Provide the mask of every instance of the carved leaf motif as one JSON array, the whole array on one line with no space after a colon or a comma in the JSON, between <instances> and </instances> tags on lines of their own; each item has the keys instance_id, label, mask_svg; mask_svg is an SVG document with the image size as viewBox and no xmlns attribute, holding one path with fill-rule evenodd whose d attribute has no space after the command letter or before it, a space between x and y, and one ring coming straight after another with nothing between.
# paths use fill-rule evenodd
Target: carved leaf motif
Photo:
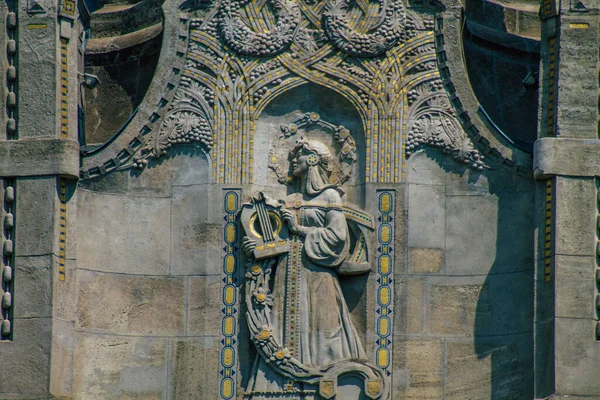
<instances>
[{"instance_id":1,"label":"carved leaf motif","mask_svg":"<svg viewBox=\"0 0 600 400\"><path fill-rule=\"evenodd\" d=\"M414 122L409 129L406 146L406 154L408 156L423 146L426 145L439 148L445 153L453 154L453 157L458 161L464 164L469 164L473 169L480 170L484 169L483 157L475 148L471 140L462 129L455 117L447 113L430 109L426 109L414 116Z\"/></svg>"}]
</instances>

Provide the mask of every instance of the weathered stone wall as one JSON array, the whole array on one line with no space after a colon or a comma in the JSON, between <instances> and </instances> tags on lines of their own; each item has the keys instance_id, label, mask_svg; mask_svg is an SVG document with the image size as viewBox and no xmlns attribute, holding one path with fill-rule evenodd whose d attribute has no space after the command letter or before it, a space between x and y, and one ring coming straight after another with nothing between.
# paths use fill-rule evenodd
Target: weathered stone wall
<instances>
[{"instance_id":1,"label":"weathered stone wall","mask_svg":"<svg viewBox=\"0 0 600 400\"><path fill-rule=\"evenodd\" d=\"M335 365L351 365L350 373L323 372L314 382L298 373L278 389L315 391L345 399L364 398L359 392L382 390L384 399L532 399L558 395L598 398L598 354L597 165L597 107L598 17L581 9L596 9L590 2L562 5L560 19L551 1L542 3L542 34L539 49L532 3L498 3L485 12L476 1L465 4L471 33L491 44L519 36L512 44L532 57L521 64L533 69L540 56L540 121L533 155L514 139L532 140L536 121L511 118L517 103L537 98L530 87L498 109L510 134L503 135L481 111L482 91L472 86L477 79L493 75L492 89L505 88L502 75L465 67L463 5L449 0L441 4L388 2L384 13L374 4L301 3L282 0L283 9L246 2L239 7L225 0L214 9L194 0L182 4L166 0L159 16L157 2L108 8L137 21L122 32L113 14L97 18L98 59L109 64L161 42L157 65L131 81L124 111L140 106L122 130L99 147L77 154L78 110L82 100L78 71L83 69L81 31L76 12L43 1L34 11L29 4L3 3L0 26L8 54L0 67L7 93L0 119L7 129L0 146L2 216L2 334L0 338L0 398L131 399L243 399L266 358L281 373L295 348L289 336L269 357L277 326L252 326L257 308L285 299L286 312L296 312L295 284L285 282L285 292L250 292L251 280L266 276L266 263L245 248L240 206L261 190L275 200L299 194L292 177L301 156L291 151L299 138L316 141L332 152L303 154L311 167L333 168L329 184L340 187L331 203L311 204L313 194L291 205L300 216L304 207L347 212L346 221L363 218L361 228L348 235L356 265L367 263L371 272L354 276L332 275L341 295L329 287L312 286L317 306L330 307L351 321L340 324L365 348L364 365L341 357ZM304 252L297 258L275 267L275 276L314 266ZM128 34L134 46L112 49L124 41L116 33ZM286 222L293 241L307 235ZM116 119L97 137L108 138L118 124ZM302 228L329 228L328 219ZM304 361L292 365L313 371L318 367Z\"/></svg>"}]
</instances>

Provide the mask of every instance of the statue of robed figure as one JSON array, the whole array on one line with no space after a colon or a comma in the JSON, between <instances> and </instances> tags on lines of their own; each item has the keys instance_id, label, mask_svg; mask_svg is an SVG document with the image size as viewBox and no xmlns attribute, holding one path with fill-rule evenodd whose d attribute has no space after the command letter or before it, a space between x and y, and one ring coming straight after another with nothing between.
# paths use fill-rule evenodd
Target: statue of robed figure
<instances>
[{"instance_id":1,"label":"statue of robed figure","mask_svg":"<svg viewBox=\"0 0 600 400\"><path fill-rule=\"evenodd\" d=\"M348 375L355 376L362 385L360 398L389 399L389 386L381 370L368 361L360 338L354 325L340 286L338 275L364 274L370 272L365 235L375 226L371 216L343 202L343 191L330 180L334 160L328 146L318 141L300 139L290 153L290 169L298 184L296 192L281 200L273 200L262 194L243 207L241 218L246 234L242 247L248 258L245 293L248 310L247 320L252 340L258 352L244 398L255 400L272 399L331 399L336 397L338 378Z\"/></svg>"}]
</instances>

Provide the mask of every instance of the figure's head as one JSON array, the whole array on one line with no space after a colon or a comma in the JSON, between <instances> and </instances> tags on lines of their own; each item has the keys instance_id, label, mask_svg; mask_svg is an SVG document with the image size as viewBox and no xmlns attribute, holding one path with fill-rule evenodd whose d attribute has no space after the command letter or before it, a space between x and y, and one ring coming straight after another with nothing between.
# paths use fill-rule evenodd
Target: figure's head
<instances>
[{"instance_id":1,"label":"figure's head","mask_svg":"<svg viewBox=\"0 0 600 400\"><path fill-rule=\"evenodd\" d=\"M294 148L290 153L290 158L291 166L294 177L299 178L304 178L307 192L310 196L315 196L327 188L336 186L330 183L330 178L332 170L331 164L332 160L331 153L327 146L321 142L302 139L298 140Z\"/></svg>"}]
</instances>

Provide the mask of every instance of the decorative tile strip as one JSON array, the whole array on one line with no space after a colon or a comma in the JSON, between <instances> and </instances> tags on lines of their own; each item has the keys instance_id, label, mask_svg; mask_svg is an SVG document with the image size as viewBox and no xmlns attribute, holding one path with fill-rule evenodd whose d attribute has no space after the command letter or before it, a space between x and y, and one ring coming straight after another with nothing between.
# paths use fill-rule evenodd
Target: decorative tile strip
<instances>
[{"instance_id":1,"label":"decorative tile strip","mask_svg":"<svg viewBox=\"0 0 600 400\"><path fill-rule=\"evenodd\" d=\"M222 290L222 315L220 365L219 370L221 378L220 387L220 399L228 400L236 397L236 355L237 343L235 338L237 334L236 320L238 311L238 282L237 274L239 261L237 243L239 239L239 228L237 222L237 213L240 207L241 189L224 189L223 194L224 218L223 228L224 236L224 246Z\"/></svg>"},{"instance_id":2,"label":"decorative tile strip","mask_svg":"<svg viewBox=\"0 0 600 400\"><path fill-rule=\"evenodd\" d=\"M68 136L69 123L68 118L68 42L66 38L61 38L60 54L61 70L61 76L60 80L61 84L60 94L61 114L61 138L67 138Z\"/></svg>"},{"instance_id":3,"label":"decorative tile strip","mask_svg":"<svg viewBox=\"0 0 600 400\"><path fill-rule=\"evenodd\" d=\"M67 226L66 228L67 214L67 183L65 179L59 179L59 192L60 210L59 247L59 280L64 282L65 278L66 249Z\"/></svg>"},{"instance_id":4,"label":"decorative tile strip","mask_svg":"<svg viewBox=\"0 0 600 400\"><path fill-rule=\"evenodd\" d=\"M548 64L549 62L548 75L549 78L548 83L547 112L547 136L556 136L556 88L557 84L556 80L558 60L557 59L557 49L558 45L556 36L549 39L549 55Z\"/></svg>"},{"instance_id":5,"label":"decorative tile strip","mask_svg":"<svg viewBox=\"0 0 600 400\"><path fill-rule=\"evenodd\" d=\"M73 19L75 18L76 6L76 2L72 0L62 0L59 13L61 16Z\"/></svg>"},{"instance_id":6,"label":"decorative tile strip","mask_svg":"<svg viewBox=\"0 0 600 400\"><path fill-rule=\"evenodd\" d=\"M377 366L383 370L386 376L390 376L393 369L392 364L393 337L392 332L393 310L393 288L392 281L394 262L394 255L393 250L395 235L395 206L396 192L392 190L378 190L378 200L377 255L376 301L375 330L376 334L375 347L375 357Z\"/></svg>"}]
</instances>

